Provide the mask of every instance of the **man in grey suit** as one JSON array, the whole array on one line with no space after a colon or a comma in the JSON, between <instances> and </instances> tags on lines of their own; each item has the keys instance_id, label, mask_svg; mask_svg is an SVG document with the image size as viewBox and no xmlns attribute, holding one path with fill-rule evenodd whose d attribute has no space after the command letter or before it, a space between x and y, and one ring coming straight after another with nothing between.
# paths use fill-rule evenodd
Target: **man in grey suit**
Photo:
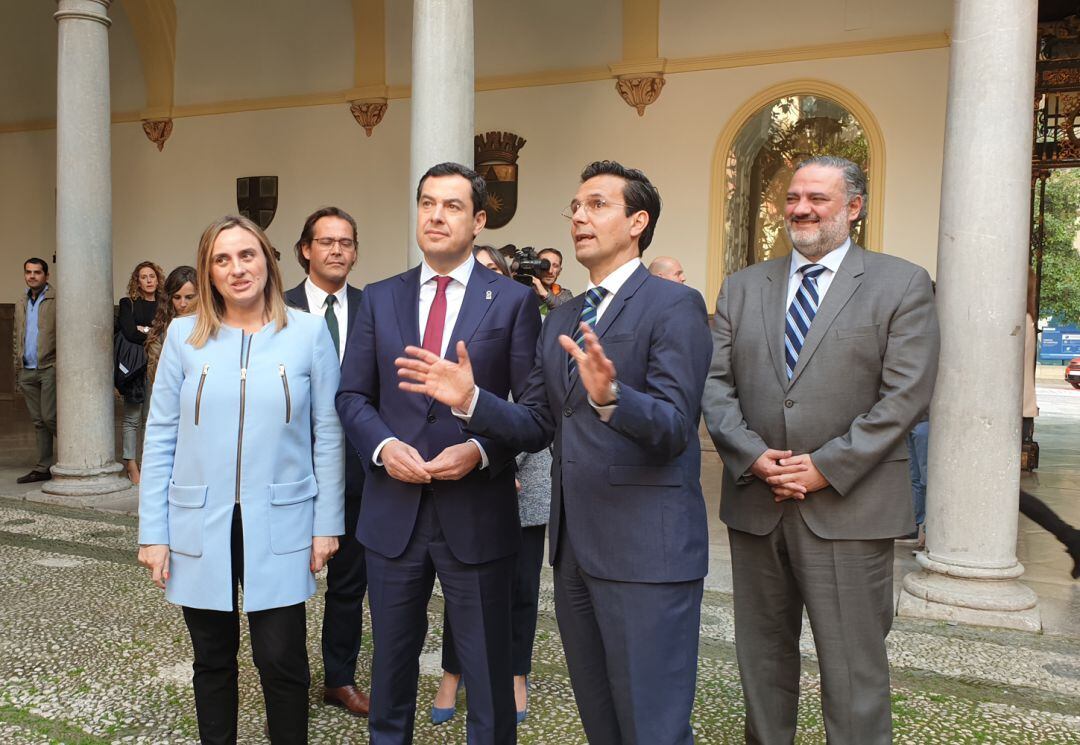
<instances>
[{"instance_id":1,"label":"man in grey suit","mask_svg":"<svg viewBox=\"0 0 1080 745\"><path fill-rule=\"evenodd\" d=\"M791 743L795 736L800 664L799 640L803 607L809 618L820 663L824 720L830 745L872 745L891 742L889 674L885 643L893 615L893 539L912 530L913 518L905 436L929 405L937 369L939 334L930 279L926 271L902 259L866 251L850 241L850 226L865 215L866 178L857 164L824 155L799 164L787 192L785 222L795 250L791 255L757 264L728 277L716 302L713 360L702 403L706 423L724 464L721 517L729 528L733 575L736 645L746 704L746 738L749 743Z\"/></svg>"}]
</instances>

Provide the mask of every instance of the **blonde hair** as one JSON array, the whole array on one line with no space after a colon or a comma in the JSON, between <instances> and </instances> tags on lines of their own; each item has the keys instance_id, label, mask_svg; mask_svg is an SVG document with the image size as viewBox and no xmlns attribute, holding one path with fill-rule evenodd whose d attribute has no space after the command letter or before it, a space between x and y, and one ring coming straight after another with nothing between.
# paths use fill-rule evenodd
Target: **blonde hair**
<instances>
[{"instance_id":1,"label":"blonde hair","mask_svg":"<svg viewBox=\"0 0 1080 745\"><path fill-rule=\"evenodd\" d=\"M280 330L287 325L287 310L283 295L283 282L273 248L263 231L251 220L243 216L228 215L217 220L205 229L199 243L196 263L197 281L196 322L187 342L199 349L210 339L215 337L221 325L225 310L224 299L213 284L211 274L214 245L220 233L231 228L241 228L254 236L260 245L267 267L266 283L263 289L264 305L264 318L275 323L276 329Z\"/></svg>"},{"instance_id":2,"label":"blonde hair","mask_svg":"<svg viewBox=\"0 0 1080 745\"><path fill-rule=\"evenodd\" d=\"M157 277L157 286L155 290L155 302L160 302L164 297L164 290L165 278L162 267L151 261L142 261L134 268L128 282L127 291L127 297L133 302L142 297L139 280L139 275L143 268L151 268L155 273Z\"/></svg>"}]
</instances>

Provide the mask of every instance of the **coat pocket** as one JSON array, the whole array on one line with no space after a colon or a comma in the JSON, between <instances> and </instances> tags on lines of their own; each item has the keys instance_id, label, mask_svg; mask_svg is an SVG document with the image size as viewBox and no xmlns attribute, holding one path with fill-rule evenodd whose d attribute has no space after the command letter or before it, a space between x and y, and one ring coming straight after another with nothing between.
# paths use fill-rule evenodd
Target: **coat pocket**
<instances>
[{"instance_id":1,"label":"coat pocket","mask_svg":"<svg viewBox=\"0 0 1080 745\"><path fill-rule=\"evenodd\" d=\"M170 550L177 553L199 558L203 552L203 539L207 486L183 486L170 482L168 492L168 521Z\"/></svg>"},{"instance_id":2,"label":"coat pocket","mask_svg":"<svg viewBox=\"0 0 1080 745\"><path fill-rule=\"evenodd\" d=\"M878 335L879 324L868 325L855 327L839 328L835 328L835 335L841 339L854 338L863 336Z\"/></svg>"},{"instance_id":3,"label":"coat pocket","mask_svg":"<svg viewBox=\"0 0 1080 745\"><path fill-rule=\"evenodd\" d=\"M314 520L314 500L319 489L313 474L300 481L270 485L269 529L271 551L275 554L286 554L310 548L312 544L312 536Z\"/></svg>"}]
</instances>

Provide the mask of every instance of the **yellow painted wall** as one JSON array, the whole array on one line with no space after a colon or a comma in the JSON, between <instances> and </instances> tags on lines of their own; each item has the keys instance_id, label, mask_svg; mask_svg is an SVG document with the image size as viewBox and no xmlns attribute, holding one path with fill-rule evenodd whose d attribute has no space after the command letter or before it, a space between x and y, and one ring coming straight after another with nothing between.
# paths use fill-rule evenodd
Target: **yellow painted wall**
<instances>
[{"instance_id":1,"label":"yellow painted wall","mask_svg":"<svg viewBox=\"0 0 1080 745\"><path fill-rule=\"evenodd\" d=\"M667 252L683 260L691 284L705 291L713 152L720 134L736 110L759 91L787 80L813 78L843 87L873 111L884 135L886 155L884 249L934 270L943 141L948 49L736 68L670 75L659 100L641 118L617 96L612 81L482 92L477 95L476 130L510 130L529 140L521 154L518 216L505 228L481 234L481 242L550 245L569 251L568 224L559 214L574 192L580 167L596 158L613 158L646 171L661 191L665 206L649 256ZM113 125L114 283L118 297L135 262L149 258L167 267L192 261L200 230L213 218L235 209L235 177L253 175L278 175L281 201L268 235L284 254L285 279L292 285L303 277L290 252L305 216L318 206L332 202L355 214L361 226L361 257L355 276L358 285L405 269L406 244L414 230L406 223L413 185L408 183L409 102L393 99L385 118L368 139L343 104L178 119L171 139L160 153L146 140L138 123ZM0 250L7 272L0 272L0 302L10 302L21 289L21 260L34 253L50 258L54 251L54 130L0 134L0 222L9 233ZM568 260L563 282L576 291L586 284L585 271Z\"/></svg>"}]
</instances>

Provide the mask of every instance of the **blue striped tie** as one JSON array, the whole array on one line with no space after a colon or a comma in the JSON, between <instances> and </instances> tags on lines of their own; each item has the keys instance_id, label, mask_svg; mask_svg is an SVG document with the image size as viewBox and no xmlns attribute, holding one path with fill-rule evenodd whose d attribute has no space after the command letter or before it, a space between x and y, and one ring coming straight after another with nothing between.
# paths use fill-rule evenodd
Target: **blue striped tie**
<instances>
[{"instance_id":1,"label":"blue striped tie","mask_svg":"<svg viewBox=\"0 0 1080 745\"><path fill-rule=\"evenodd\" d=\"M827 268L816 264L808 264L798 270L802 275L802 280L786 313L785 345L786 375L791 379L812 322L818 310L819 298L817 283L818 278Z\"/></svg>"},{"instance_id":2,"label":"blue striped tie","mask_svg":"<svg viewBox=\"0 0 1080 745\"><path fill-rule=\"evenodd\" d=\"M581 329L580 324L585 322L591 329L596 324L598 308L604 298L608 293L608 289L598 286L587 291L584 305L581 312L578 325L574 328L572 339L584 350L584 333ZM576 374L576 359L570 355L568 365L570 377Z\"/></svg>"}]
</instances>

